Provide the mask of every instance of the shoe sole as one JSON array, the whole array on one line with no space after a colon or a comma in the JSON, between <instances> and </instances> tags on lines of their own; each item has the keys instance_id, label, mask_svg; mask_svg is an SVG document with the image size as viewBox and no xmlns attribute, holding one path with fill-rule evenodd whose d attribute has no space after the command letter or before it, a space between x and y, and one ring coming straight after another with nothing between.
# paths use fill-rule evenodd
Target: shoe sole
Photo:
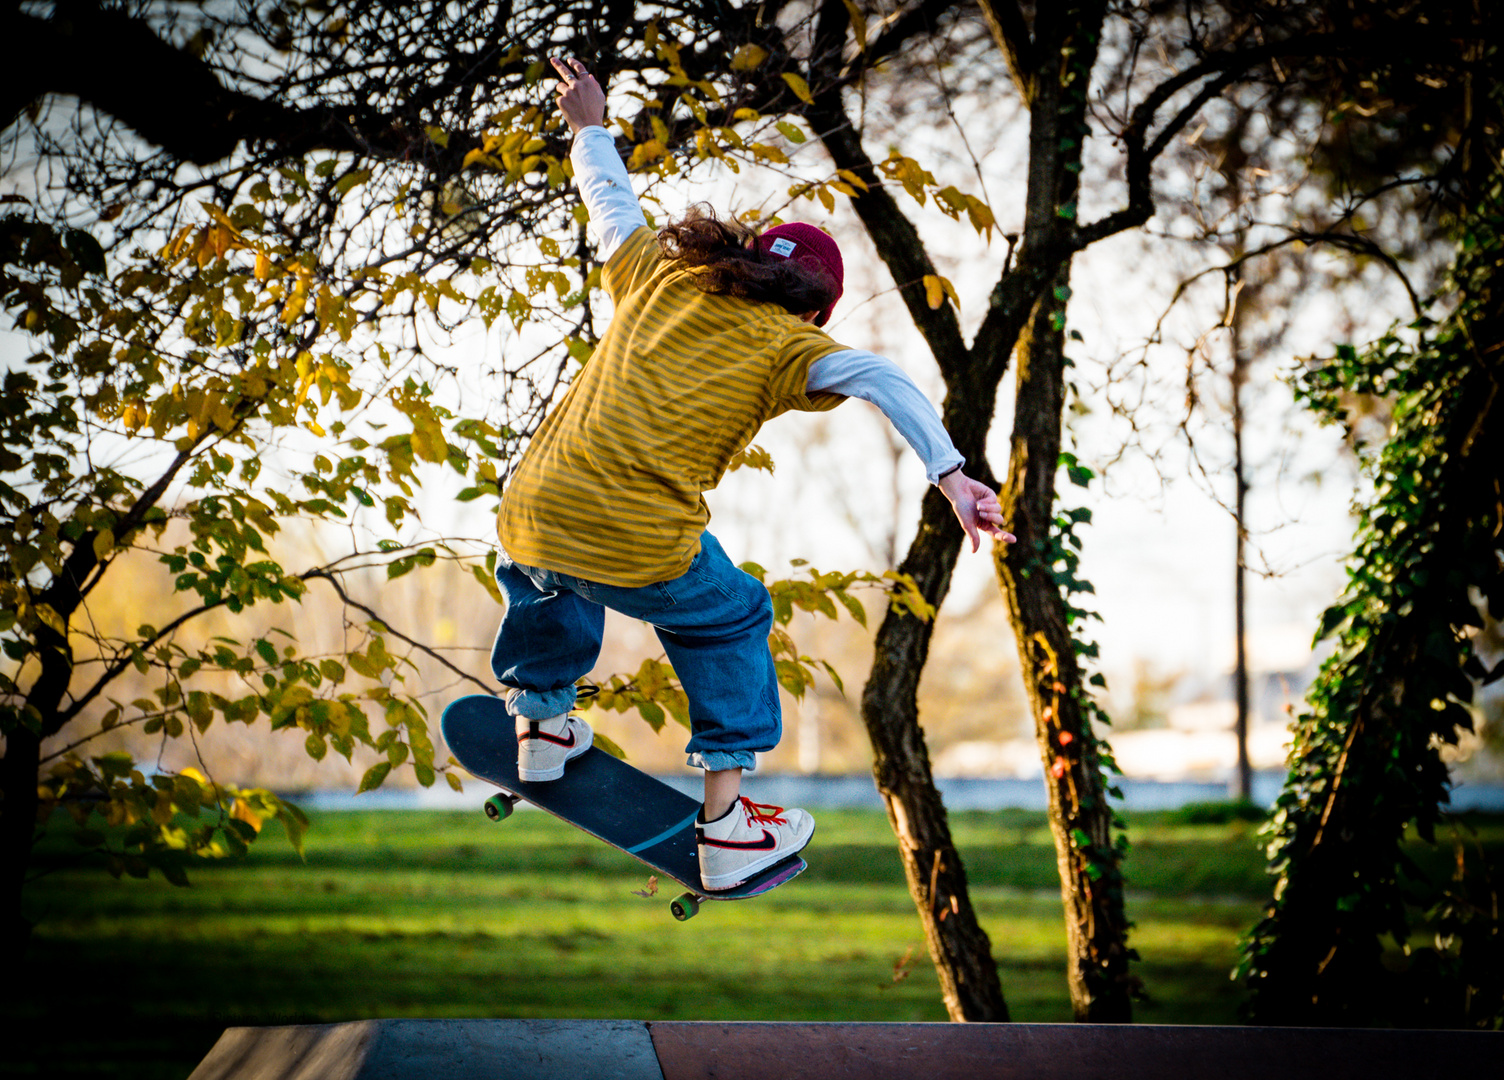
<instances>
[{"instance_id":1,"label":"shoe sole","mask_svg":"<svg viewBox=\"0 0 1504 1080\"><path fill-rule=\"evenodd\" d=\"M523 782L546 782L562 778L568 762L588 751L593 744L593 731L587 728L585 736L566 756L563 763L551 769L532 769L524 768L519 761L518 772L518 779Z\"/></svg>"},{"instance_id":2,"label":"shoe sole","mask_svg":"<svg viewBox=\"0 0 1504 1080\"><path fill-rule=\"evenodd\" d=\"M702 875L702 885L707 892L717 892L734 888L760 872L790 857L802 852L812 839L814 834L813 822L810 833L798 847L791 849L781 849L753 862L730 873L707 878Z\"/></svg>"}]
</instances>

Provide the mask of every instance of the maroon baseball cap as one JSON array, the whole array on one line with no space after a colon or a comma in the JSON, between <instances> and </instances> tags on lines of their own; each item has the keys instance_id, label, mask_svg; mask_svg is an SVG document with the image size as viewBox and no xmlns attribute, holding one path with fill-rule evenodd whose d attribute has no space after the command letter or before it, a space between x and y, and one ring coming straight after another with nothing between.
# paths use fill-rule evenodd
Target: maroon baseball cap
<instances>
[{"instance_id":1,"label":"maroon baseball cap","mask_svg":"<svg viewBox=\"0 0 1504 1080\"><path fill-rule=\"evenodd\" d=\"M836 294L829 305L820 311L815 320L816 325L824 327L843 291L844 271L842 257L836 241L820 228L809 224L795 222L775 226L760 234L758 239L759 249L768 254L814 264L822 270L835 285Z\"/></svg>"}]
</instances>

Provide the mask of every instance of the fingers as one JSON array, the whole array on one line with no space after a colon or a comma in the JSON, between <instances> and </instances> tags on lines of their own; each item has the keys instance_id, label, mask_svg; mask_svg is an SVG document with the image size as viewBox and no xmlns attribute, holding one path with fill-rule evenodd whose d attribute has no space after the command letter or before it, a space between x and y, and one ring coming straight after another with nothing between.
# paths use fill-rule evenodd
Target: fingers
<instances>
[{"instance_id":1,"label":"fingers","mask_svg":"<svg viewBox=\"0 0 1504 1080\"><path fill-rule=\"evenodd\" d=\"M980 534L984 533L1004 543L1015 543L1017 538L1003 527L1004 520L998 494L982 482L963 476L949 487L950 476L941 482L942 490L952 502L957 518L971 542L971 550L976 553L980 546Z\"/></svg>"},{"instance_id":2,"label":"fingers","mask_svg":"<svg viewBox=\"0 0 1504 1080\"><path fill-rule=\"evenodd\" d=\"M560 93L577 79L589 78L588 70L583 62L573 58L563 59L556 57L550 57L550 62L565 84Z\"/></svg>"}]
</instances>

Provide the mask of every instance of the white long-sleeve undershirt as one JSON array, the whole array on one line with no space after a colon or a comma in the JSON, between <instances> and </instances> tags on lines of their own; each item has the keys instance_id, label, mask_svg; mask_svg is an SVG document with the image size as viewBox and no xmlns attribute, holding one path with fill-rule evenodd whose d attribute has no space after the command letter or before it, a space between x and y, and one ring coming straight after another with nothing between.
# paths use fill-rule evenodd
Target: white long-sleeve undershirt
<instances>
[{"instance_id":1,"label":"white long-sleeve undershirt","mask_svg":"<svg viewBox=\"0 0 1504 1080\"><path fill-rule=\"evenodd\" d=\"M919 456L932 483L964 462L927 397L898 365L886 358L864 350L844 349L821 358L810 364L806 392L830 392L867 401L876 406ZM591 126L577 133L570 155L577 183L597 241L598 258L605 263L632 233L648 224L615 147L614 137L603 127Z\"/></svg>"}]
</instances>

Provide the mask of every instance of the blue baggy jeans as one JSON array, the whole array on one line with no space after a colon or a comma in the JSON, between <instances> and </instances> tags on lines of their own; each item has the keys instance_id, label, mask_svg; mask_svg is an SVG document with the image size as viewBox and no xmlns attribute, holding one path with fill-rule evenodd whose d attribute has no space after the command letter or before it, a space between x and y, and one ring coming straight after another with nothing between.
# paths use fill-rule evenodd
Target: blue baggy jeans
<instances>
[{"instance_id":1,"label":"blue baggy jeans","mask_svg":"<svg viewBox=\"0 0 1504 1080\"><path fill-rule=\"evenodd\" d=\"M771 600L763 584L731 563L718 541L708 531L701 537L701 549L683 576L640 587L613 586L512 562L503 555L495 575L508 604L491 653L495 676L512 691L507 701L512 715L539 720L569 711L576 699L575 683L594 666L602 645L605 607L652 624L688 699L692 736L686 748L691 765L717 771L735 767L754 768L756 753L771 750L781 738L781 713L775 667L767 642L773 619Z\"/></svg>"}]
</instances>

